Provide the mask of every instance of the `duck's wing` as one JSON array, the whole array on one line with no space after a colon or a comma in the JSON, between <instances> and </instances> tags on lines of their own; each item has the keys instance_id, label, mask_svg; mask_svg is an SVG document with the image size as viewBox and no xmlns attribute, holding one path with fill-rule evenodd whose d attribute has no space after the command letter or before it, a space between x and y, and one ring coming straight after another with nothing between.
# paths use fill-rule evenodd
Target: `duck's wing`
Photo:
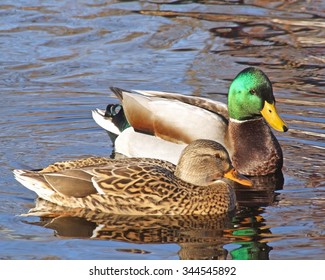
<instances>
[{"instance_id":1,"label":"duck's wing","mask_svg":"<svg viewBox=\"0 0 325 280\"><path fill-rule=\"evenodd\" d=\"M92 157L78 160L58 162L52 164L41 170L14 170L15 179L27 188L35 192L41 198L51 201L50 198L53 194L58 193L68 196L77 197L84 197L91 194L98 193L100 190L96 188L92 181L93 179L93 175L90 171L96 166L104 166L114 161L112 159L100 157Z\"/></svg>"},{"instance_id":2,"label":"duck's wing","mask_svg":"<svg viewBox=\"0 0 325 280\"><path fill-rule=\"evenodd\" d=\"M109 158L99 157L91 157L77 160L57 162L50 165L43 169L37 170L19 170L17 169L13 171L16 180L18 181L27 188L35 192L40 197L51 202L51 196L56 193L74 197L84 197L91 194L97 193L100 189L96 189L96 185L93 185L91 171L93 167L104 166L113 162L113 160Z\"/></svg>"},{"instance_id":3,"label":"duck's wing","mask_svg":"<svg viewBox=\"0 0 325 280\"><path fill-rule=\"evenodd\" d=\"M206 98L186 95L177 93L157 91L143 90L137 90L129 91L114 87L111 87L111 89L114 93L120 100L123 105L125 98L131 95L136 95L136 94L148 97L155 97L162 98L168 100L177 100L181 102L201 108L219 115L223 117L228 121L228 110L226 104Z\"/></svg>"},{"instance_id":4,"label":"duck's wing","mask_svg":"<svg viewBox=\"0 0 325 280\"><path fill-rule=\"evenodd\" d=\"M154 159L127 159L115 160L97 157L72 161L68 161L55 163L41 170L36 171L24 170L14 170L15 178L27 188L37 193L39 197L51 201L50 197L56 193L69 197L81 198L93 194L114 195L114 192L122 191L121 185L125 185L125 189L141 180L144 185L146 182L144 178L156 179L153 175L163 177L164 173L172 174L175 168L173 164ZM156 171L150 171L156 168Z\"/></svg>"},{"instance_id":5,"label":"duck's wing","mask_svg":"<svg viewBox=\"0 0 325 280\"><path fill-rule=\"evenodd\" d=\"M183 143L187 144L198 138L213 139L224 143L224 136L228 123L228 117L227 106L223 103L210 100L205 98L188 96L172 93L152 91L136 91L132 92L114 88L112 88L115 94L120 98L126 118L135 131L141 133L155 136L174 143Z\"/></svg>"}]
</instances>

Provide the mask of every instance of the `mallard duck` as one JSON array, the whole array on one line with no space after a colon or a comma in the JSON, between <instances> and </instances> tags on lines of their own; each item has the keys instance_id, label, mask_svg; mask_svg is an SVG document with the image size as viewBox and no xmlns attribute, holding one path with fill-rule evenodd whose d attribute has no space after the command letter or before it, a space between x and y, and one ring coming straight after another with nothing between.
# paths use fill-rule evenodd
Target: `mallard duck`
<instances>
[{"instance_id":1,"label":"mallard duck","mask_svg":"<svg viewBox=\"0 0 325 280\"><path fill-rule=\"evenodd\" d=\"M37 193L39 197L46 200L59 205L74 208L85 208L95 211L101 211L106 213L136 215L209 215L225 213L234 210L236 203L234 190L229 184L221 179L225 177L245 185L251 185L251 181L238 173L233 169L227 152L221 144L210 140L196 140L187 146L184 150L177 165L157 159L139 158L130 158L117 160L99 157L95 157L72 161L58 162L38 171L14 170L15 178L26 187Z\"/></svg>"},{"instance_id":2,"label":"mallard duck","mask_svg":"<svg viewBox=\"0 0 325 280\"><path fill-rule=\"evenodd\" d=\"M277 112L271 82L265 74L257 68L249 67L240 72L231 83L228 95L228 107L223 103L204 98L157 91L128 91L117 88L111 88L120 100L121 105L109 105L105 111L97 109L92 112L94 120L102 127L111 133L118 136L115 142L115 151L129 157L149 157L163 159L176 164L184 146L194 140L202 138L216 141L225 146L230 155L234 167L241 173L245 175L256 176L277 173L283 166L283 157L281 147L265 120L276 130L285 132L289 129Z\"/></svg>"}]
</instances>

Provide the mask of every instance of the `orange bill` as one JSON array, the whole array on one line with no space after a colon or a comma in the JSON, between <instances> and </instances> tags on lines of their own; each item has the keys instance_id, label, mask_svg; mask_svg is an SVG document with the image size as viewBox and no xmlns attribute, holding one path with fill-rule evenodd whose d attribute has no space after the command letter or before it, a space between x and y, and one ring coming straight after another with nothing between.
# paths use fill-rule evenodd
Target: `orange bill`
<instances>
[{"instance_id":1,"label":"orange bill","mask_svg":"<svg viewBox=\"0 0 325 280\"><path fill-rule=\"evenodd\" d=\"M236 182L245 186L253 186L253 185L252 181L248 179L248 178L243 175L239 173L233 168L228 171L228 172L224 174L224 177Z\"/></svg>"},{"instance_id":2,"label":"orange bill","mask_svg":"<svg viewBox=\"0 0 325 280\"><path fill-rule=\"evenodd\" d=\"M273 128L281 132L286 132L288 129L287 125L285 123L280 117L277 112L275 106L275 105L273 102L272 104L265 101L263 109L261 110L261 114L270 125Z\"/></svg>"}]
</instances>

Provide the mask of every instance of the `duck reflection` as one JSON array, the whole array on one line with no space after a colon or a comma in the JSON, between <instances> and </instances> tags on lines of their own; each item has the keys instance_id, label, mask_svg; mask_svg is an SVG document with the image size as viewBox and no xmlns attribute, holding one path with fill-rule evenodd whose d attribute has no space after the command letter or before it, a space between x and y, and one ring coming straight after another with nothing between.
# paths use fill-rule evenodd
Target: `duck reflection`
<instances>
[{"instance_id":1,"label":"duck reflection","mask_svg":"<svg viewBox=\"0 0 325 280\"><path fill-rule=\"evenodd\" d=\"M87 238L120 241L138 244L160 244L175 243L180 246L180 251L178 252L180 259L225 259L227 256L227 251L222 247L234 238L223 230L226 228L231 228L232 223L231 219L233 215L203 216L187 216L165 215L150 216L119 215L99 213L83 209L77 209L65 208L37 198L35 207L23 216L36 216L40 217L40 221L36 222L26 222L55 230L55 236L69 238Z\"/></svg>"},{"instance_id":2,"label":"duck reflection","mask_svg":"<svg viewBox=\"0 0 325 280\"><path fill-rule=\"evenodd\" d=\"M284 181L283 173L281 171L274 174L270 174L265 176L261 176L249 177L249 178L253 183L253 187L245 188L241 185L237 183L231 182L234 187L236 192L236 196L239 206L246 207L263 207L272 205L276 202L276 198L278 194L275 191L283 189Z\"/></svg>"},{"instance_id":3,"label":"duck reflection","mask_svg":"<svg viewBox=\"0 0 325 280\"><path fill-rule=\"evenodd\" d=\"M180 246L178 254L180 259L268 259L272 248L267 245L267 240L273 237L266 225L266 222L262 216L264 206L274 203L275 194L269 188L269 183L278 181L270 178L253 178L254 182L258 182L253 189L246 193L238 186L235 186L238 193L240 211L226 215L210 216L141 216L115 215L95 212L83 209L75 209L62 207L38 198L35 207L23 216L37 216L41 219L36 222L25 222L54 230L56 236L66 238L87 238L120 241L138 244L163 244L174 243ZM277 189L279 185L273 184L273 190Z\"/></svg>"},{"instance_id":4,"label":"duck reflection","mask_svg":"<svg viewBox=\"0 0 325 280\"><path fill-rule=\"evenodd\" d=\"M277 203L277 195L276 191L283 189L284 181L283 173L281 171L277 173L264 176L249 177L253 182L253 187L249 188L243 188L241 185L234 182L233 185L236 191L236 196L240 211L238 211L232 220L232 229L227 232L236 239L231 243L234 249L230 250L230 259L248 260L269 259L269 252L273 249L266 243L270 240L276 238L276 237L271 231L262 215L266 206L269 206Z\"/></svg>"},{"instance_id":5,"label":"duck reflection","mask_svg":"<svg viewBox=\"0 0 325 280\"><path fill-rule=\"evenodd\" d=\"M229 233L234 237L236 237L232 244L235 248L230 251L231 259L242 260L265 260L269 259L269 252L273 249L266 243L276 237L271 231L262 215L265 209L256 207L254 208L246 208L242 210L232 219L233 227Z\"/></svg>"}]
</instances>

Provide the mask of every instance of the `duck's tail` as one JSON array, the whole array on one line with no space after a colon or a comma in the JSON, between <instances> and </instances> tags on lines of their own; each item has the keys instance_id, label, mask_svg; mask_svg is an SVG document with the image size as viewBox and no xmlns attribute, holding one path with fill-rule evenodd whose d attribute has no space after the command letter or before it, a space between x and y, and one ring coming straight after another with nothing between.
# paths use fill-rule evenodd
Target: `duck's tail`
<instances>
[{"instance_id":1,"label":"duck's tail","mask_svg":"<svg viewBox=\"0 0 325 280\"><path fill-rule=\"evenodd\" d=\"M13 172L16 180L22 184L22 185L31 190L35 192L39 197L49 201L51 201L51 196L56 193L55 192L49 185L43 176L39 175L38 172L31 171L18 169L15 169Z\"/></svg>"},{"instance_id":2,"label":"duck's tail","mask_svg":"<svg viewBox=\"0 0 325 280\"><path fill-rule=\"evenodd\" d=\"M95 121L99 126L103 128L109 133L111 137L117 136L127 128L130 127L130 126L125 116L122 105L117 104L109 104L106 109L105 111L100 109L98 109L92 110L92 116Z\"/></svg>"}]
</instances>

